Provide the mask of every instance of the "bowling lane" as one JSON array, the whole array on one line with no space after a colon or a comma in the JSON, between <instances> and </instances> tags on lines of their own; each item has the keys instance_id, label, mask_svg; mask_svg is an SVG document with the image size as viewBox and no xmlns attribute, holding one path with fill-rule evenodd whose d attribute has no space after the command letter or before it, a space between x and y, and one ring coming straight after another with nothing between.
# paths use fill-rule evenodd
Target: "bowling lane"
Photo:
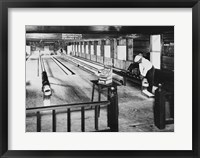
<instances>
[{"instance_id":1,"label":"bowling lane","mask_svg":"<svg viewBox=\"0 0 200 158\"><path fill-rule=\"evenodd\" d=\"M37 51L33 52L32 53L32 54L28 59L26 62L26 108L31 107L35 107L42 106L43 104L43 97L41 89L42 85L41 74L39 72L40 67L38 63L39 52Z\"/></svg>"},{"instance_id":2,"label":"bowling lane","mask_svg":"<svg viewBox=\"0 0 200 158\"><path fill-rule=\"evenodd\" d=\"M64 64L66 67L74 72L74 74L67 74L58 66L54 60L52 60L51 56L44 56L43 59L46 71L49 78L49 80L52 90L52 95L50 101L50 105L56 104L71 103L86 102L90 101L91 97L92 89L92 85L90 81L91 80L96 78L95 76L88 73L71 64L66 61L61 60L61 57L55 56L54 57Z\"/></svg>"}]
</instances>

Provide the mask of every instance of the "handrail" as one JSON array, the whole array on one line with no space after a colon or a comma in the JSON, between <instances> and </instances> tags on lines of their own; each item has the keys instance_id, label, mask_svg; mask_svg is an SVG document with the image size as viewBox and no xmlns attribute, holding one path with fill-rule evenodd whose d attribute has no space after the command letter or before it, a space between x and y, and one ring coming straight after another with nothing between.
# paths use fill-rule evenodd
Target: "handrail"
<instances>
[{"instance_id":1,"label":"handrail","mask_svg":"<svg viewBox=\"0 0 200 158\"><path fill-rule=\"evenodd\" d=\"M80 103L66 104L54 105L48 106L34 107L30 108L26 108L26 111L29 112L45 111L50 110L57 110L65 108L69 109L72 108L88 107L98 106L101 105L99 106L104 105L109 105L110 103L110 101L102 101L100 102L88 102Z\"/></svg>"},{"instance_id":2,"label":"handrail","mask_svg":"<svg viewBox=\"0 0 200 158\"><path fill-rule=\"evenodd\" d=\"M57 125L56 116L56 110L62 109L66 109L67 121L67 131L70 132L71 132L71 109L74 108L80 108L81 116L81 131L84 132L85 132L85 113L86 107L95 107L94 110L94 127L96 131L99 131L98 122L98 106L106 105L107 107L107 126L108 126L110 130L106 129L108 130L105 131L116 132L119 130L118 127L118 112L119 114L118 108L118 104L117 87L110 87L108 91L108 99L107 101L91 102L80 103L64 104L47 106L37 107L28 108L27 107L26 112L30 113L32 112L36 113L37 128L37 132L41 132L41 111L52 111L52 131L55 132L56 132L56 123Z\"/></svg>"}]
</instances>

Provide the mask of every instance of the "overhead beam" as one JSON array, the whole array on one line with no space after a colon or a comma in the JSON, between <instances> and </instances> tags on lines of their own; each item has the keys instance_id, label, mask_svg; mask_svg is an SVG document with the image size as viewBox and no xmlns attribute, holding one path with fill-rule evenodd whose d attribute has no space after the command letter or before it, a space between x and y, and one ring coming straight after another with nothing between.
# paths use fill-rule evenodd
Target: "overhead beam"
<instances>
[{"instance_id":1,"label":"overhead beam","mask_svg":"<svg viewBox=\"0 0 200 158\"><path fill-rule=\"evenodd\" d=\"M102 26L104 25L100 26L39 26L27 25L26 28L26 33L71 33L90 34L117 34L125 34L144 33L151 34L160 33L168 31L174 31L174 27L172 26Z\"/></svg>"}]
</instances>

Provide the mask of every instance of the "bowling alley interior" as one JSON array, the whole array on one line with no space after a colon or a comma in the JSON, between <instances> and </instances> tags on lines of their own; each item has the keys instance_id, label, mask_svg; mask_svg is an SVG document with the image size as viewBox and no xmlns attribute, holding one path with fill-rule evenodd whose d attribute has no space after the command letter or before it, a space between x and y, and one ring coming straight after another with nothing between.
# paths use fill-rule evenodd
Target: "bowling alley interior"
<instances>
[{"instance_id":1,"label":"bowling alley interior","mask_svg":"<svg viewBox=\"0 0 200 158\"><path fill-rule=\"evenodd\" d=\"M109 26L105 25L79 26L58 26L36 25L26 25L25 59L26 71L26 105L25 109L26 113L26 132L174 132L174 26L121 26L117 25Z\"/></svg>"}]
</instances>

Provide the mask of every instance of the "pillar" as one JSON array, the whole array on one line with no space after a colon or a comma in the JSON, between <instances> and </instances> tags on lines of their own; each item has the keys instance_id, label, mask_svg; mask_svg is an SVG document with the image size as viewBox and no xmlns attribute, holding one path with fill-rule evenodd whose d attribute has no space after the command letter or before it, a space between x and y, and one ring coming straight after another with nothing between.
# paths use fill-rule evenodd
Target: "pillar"
<instances>
[{"instance_id":1,"label":"pillar","mask_svg":"<svg viewBox=\"0 0 200 158\"><path fill-rule=\"evenodd\" d=\"M102 40L100 42L101 55L103 58L103 64L104 62L104 55L105 57L104 52L104 48L105 42L106 41Z\"/></svg>"},{"instance_id":2,"label":"pillar","mask_svg":"<svg viewBox=\"0 0 200 158\"><path fill-rule=\"evenodd\" d=\"M133 61L134 56L133 55L133 39L127 39L126 42L127 49L126 53L127 51L126 60L131 61Z\"/></svg>"},{"instance_id":3,"label":"pillar","mask_svg":"<svg viewBox=\"0 0 200 158\"><path fill-rule=\"evenodd\" d=\"M112 39L110 42L112 43L110 43L111 45L111 55L112 61L112 65L114 65L114 59L118 58L117 57L117 40L116 39Z\"/></svg>"}]
</instances>

